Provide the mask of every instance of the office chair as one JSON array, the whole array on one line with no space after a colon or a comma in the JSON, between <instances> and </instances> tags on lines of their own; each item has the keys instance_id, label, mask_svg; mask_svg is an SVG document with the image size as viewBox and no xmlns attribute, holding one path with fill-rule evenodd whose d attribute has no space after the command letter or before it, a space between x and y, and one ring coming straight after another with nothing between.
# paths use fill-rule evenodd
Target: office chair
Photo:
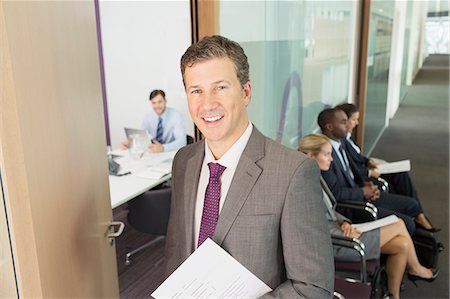
<instances>
[{"instance_id":1,"label":"office chair","mask_svg":"<svg viewBox=\"0 0 450 299\"><path fill-rule=\"evenodd\" d=\"M335 260L336 283L335 290L341 294L346 298L383 298L387 293L387 275L384 267L380 261L380 258L367 260L365 254L365 245L357 238L353 238L337 235L331 235L332 242L333 246L337 246L351 249L357 251L360 257L360 261L349 261ZM367 216L360 216L368 221L377 219L377 209L371 204L368 205L361 203L348 202L344 204L340 203L337 205L343 205L348 209L356 210L360 213L365 213ZM361 296L369 290L369 296ZM352 291L348 290L355 289Z\"/></svg>"},{"instance_id":2,"label":"office chair","mask_svg":"<svg viewBox=\"0 0 450 299\"><path fill-rule=\"evenodd\" d=\"M340 299L356 299L367 298L367 299L371 297L371 285L357 281L338 278L335 278L335 281L333 298Z\"/></svg>"},{"instance_id":3,"label":"office chair","mask_svg":"<svg viewBox=\"0 0 450 299\"><path fill-rule=\"evenodd\" d=\"M156 243L165 238L170 212L171 188L161 188L163 189L150 190L128 202L128 223L135 229L140 232L159 236L154 239L133 250L126 254L125 264L129 266L131 256Z\"/></svg>"}]
</instances>

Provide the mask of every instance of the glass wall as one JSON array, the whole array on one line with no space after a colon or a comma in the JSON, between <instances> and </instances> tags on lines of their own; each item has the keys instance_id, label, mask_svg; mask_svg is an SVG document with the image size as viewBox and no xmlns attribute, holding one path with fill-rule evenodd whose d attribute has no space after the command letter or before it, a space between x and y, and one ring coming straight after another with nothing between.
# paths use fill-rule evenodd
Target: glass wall
<instances>
[{"instance_id":1,"label":"glass wall","mask_svg":"<svg viewBox=\"0 0 450 299\"><path fill-rule=\"evenodd\" d=\"M220 34L238 42L242 45L249 59L253 96L249 109L250 119L263 134L278 141L291 148L296 148L302 136L317 129L316 119L319 112L326 106L333 106L339 103L348 101L350 84L353 79L351 69L353 62L355 20L357 11L355 1L229 1L221 0L220 5Z\"/></svg>"},{"instance_id":2,"label":"glass wall","mask_svg":"<svg viewBox=\"0 0 450 299\"><path fill-rule=\"evenodd\" d=\"M449 39L449 35L450 19L447 11L447 15L443 16L432 16L427 17L425 25L425 44L426 50L428 54L450 54Z\"/></svg>"},{"instance_id":3,"label":"glass wall","mask_svg":"<svg viewBox=\"0 0 450 299\"><path fill-rule=\"evenodd\" d=\"M402 70L400 90L400 104L404 98L405 98L407 90L407 76L409 49L410 37L411 31L412 17L412 13L413 3L409 0L406 5L407 5L406 16L405 21L404 42L403 55Z\"/></svg>"},{"instance_id":4,"label":"glass wall","mask_svg":"<svg viewBox=\"0 0 450 299\"><path fill-rule=\"evenodd\" d=\"M370 153L386 125L386 117L389 71L393 18L395 5L395 1L375 0L371 0L371 11L369 29L368 60L367 61L367 86L364 135L364 152Z\"/></svg>"}]
</instances>

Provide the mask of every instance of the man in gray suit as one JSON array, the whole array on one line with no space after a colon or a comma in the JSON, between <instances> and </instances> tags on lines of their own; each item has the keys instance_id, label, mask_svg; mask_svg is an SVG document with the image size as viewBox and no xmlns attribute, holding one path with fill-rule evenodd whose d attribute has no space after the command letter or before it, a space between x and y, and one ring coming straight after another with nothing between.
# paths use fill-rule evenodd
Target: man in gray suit
<instances>
[{"instance_id":1,"label":"man in gray suit","mask_svg":"<svg viewBox=\"0 0 450 299\"><path fill-rule=\"evenodd\" d=\"M246 55L240 45L221 36L204 37L200 42L189 47L181 59L181 69L188 100L189 111L194 122L204 136L204 140L182 148L177 154L173 164L171 213L166 242L166 276L170 275L208 236L274 290L262 297L266 298L331 298L333 292L334 270L332 248L326 222L319 177L320 173L315 161L298 152L286 148L262 135L249 121L246 109L251 97L251 87L249 79L249 68Z\"/></svg>"}]
</instances>

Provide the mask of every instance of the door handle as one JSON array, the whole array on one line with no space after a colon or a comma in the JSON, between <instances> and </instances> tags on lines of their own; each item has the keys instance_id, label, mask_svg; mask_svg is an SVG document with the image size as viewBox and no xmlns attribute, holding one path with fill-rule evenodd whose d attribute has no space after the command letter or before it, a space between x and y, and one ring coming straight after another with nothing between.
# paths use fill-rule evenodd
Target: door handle
<instances>
[{"instance_id":1,"label":"door handle","mask_svg":"<svg viewBox=\"0 0 450 299\"><path fill-rule=\"evenodd\" d=\"M113 239L121 235L125 227L125 225L123 222L119 221L110 221L109 225L108 226L108 232L107 237L111 239ZM117 230L114 229L118 226Z\"/></svg>"}]
</instances>

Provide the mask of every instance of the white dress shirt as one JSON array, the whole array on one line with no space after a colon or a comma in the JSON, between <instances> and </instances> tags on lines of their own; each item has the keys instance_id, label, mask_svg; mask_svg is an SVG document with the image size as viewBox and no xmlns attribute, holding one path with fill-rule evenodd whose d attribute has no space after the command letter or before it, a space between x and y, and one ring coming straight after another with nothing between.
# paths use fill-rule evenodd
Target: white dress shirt
<instances>
[{"instance_id":1,"label":"white dress shirt","mask_svg":"<svg viewBox=\"0 0 450 299\"><path fill-rule=\"evenodd\" d=\"M205 155L202 166L198 187L195 208L194 230L195 236L195 246L197 246L199 235L205 195L210 176L208 164L210 162L218 163L226 167L226 168L221 177L221 190L219 206L219 215L221 211L238 163L241 156L247 144L253 129L253 126L250 121L247 128L242 135L232 146L219 160L216 161L205 139Z\"/></svg>"},{"instance_id":2,"label":"white dress shirt","mask_svg":"<svg viewBox=\"0 0 450 299\"><path fill-rule=\"evenodd\" d=\"M183 119L178 111L173 108L167 107L161 116L162 120L163 132L162 141L163 147L165 152L170 151L174 151L186 145L186 136ZM157 129L159 117L153 110L146 114L142 123L142 129L145 129L154 139L157 134Z\"/></svg>"},{"instance_id":3,"label":"white dress shirt","mask_svg":"<svg viewBox=\"0 0 450 299\"><path fill-rule=\"evenodd\" d=\"M355 150L358 154L361 154L361 150L357 144L351 139L351 133L347 133L347 137L346 138L350 144Z\"/></svg>"}]
</instances>

